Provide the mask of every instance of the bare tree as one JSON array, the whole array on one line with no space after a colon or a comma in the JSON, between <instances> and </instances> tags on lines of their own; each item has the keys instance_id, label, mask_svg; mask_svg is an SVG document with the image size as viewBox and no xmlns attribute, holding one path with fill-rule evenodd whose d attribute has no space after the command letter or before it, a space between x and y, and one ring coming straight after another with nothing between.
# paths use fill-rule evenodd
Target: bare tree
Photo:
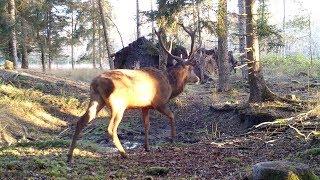
<instances>
[{"instance_id":1,"label":"bare tree","mask_svg":"<svg viewBox=\"0 0 320 180\"><path fill-rule=\"evenodd\" d=\"M139 0L136 0L136 20L137 34L137 39L141 36L140 27L141 26L140 21L140 15L139 4Z\"/></svg>"},{"instance_id":2,"label":"bare tree","mask_svg":"<svg viewBox=\"0 0 320 180\"><path fill-rule=\"evenodd\" d=\"M48 68L51 69L53 56L52 53L52 41L51 43L52 37L53 20L53 15L51 11L52 7L52 5L50 4L48 9L46 13L46 17L47 31L47 43L48 53L47 51L48 55Z\"/></svg>"},{"instance_id":3,"label":"bare tree","mask_svg":"<svg viewBox=\"0 0 320 180\"><path fill-rule=\"evenodd\" d=\"M239 59L242 66L242 78L246 80L248 79L248 75L246 61L245 57L246 53L245 49L246 43L245 32L246 32L245 28L246 24L246 20L245 5L245 0L238 0L239 16L238 20L239 22L238 26L239 32L239 51L240 55Z\"/></svg>"},{"instance_id":4,"label":"bare tree","mask_svg":"<svg viewBox=\"0 0 320 180\"><path fill-rule=\"evenodd\" d=\"M283 0L283 35L285 38L286 30L286 25L285 27L286 23L286 0ZM283 55L285 58L286 56L286 40L284 37Z\"/></svg>"},{"instance_id":5,"label":"bare tree","mask_svg":"<svg viewBox=\"0 0 320 180\"><path fill-rule=\"evenodd\" d=\"M101 70L102 68L102 59L104 58L101 58L105 55L103 53L104 51L104 47L101 40L102 39L101 30L101 26L98 26L98 44L99 60L99 66ZM99 22L101 22L100 17L98 20L98 24L102 24Z\"/></svg>"},{"instance_id":6,"label":"bare tree","mask_svg":"<svg viewBox=\"0 0 320 180\"><path fill-rule=\"evenodd\" d=\"M228 44L227 39L228 35L227 22L227 0L219 0L218 19L218 25L217 29L218 37L218 62L219 76L218 91L228 91L230 90L230 86L229 79L230 73L228 59Z\"/></svg>"},{"instance_id":7,"label":"bare tree","mask_svg":"<svg viewBox=\"0 0 320 180\"><path fill-rule=\"evenodd\" d=\"M92 25L92 58L93 68L96 68L96 23L95 8L95 4L96 4L95 0L91 0L92 7L91 11Z\"/></svg>"},{"instance_id":8,"label":"bare tree","mask_svg":"<svg viewBox=\"0 0 320 180\"><path fill-rule=\"evenodd\" d=\"M10 24L11 28L10 37L9 47L10 57L14 64L14 65L16 69L18 61L17 50L17 40L15 26L16 21L15 16L15 0L9 0L8 5L9 12L10 16Z\"/></svg>"},{"instance_id":9,"label":"bare tree","mask_svg":"<svg viewBox=\"0 0 320 180\"><path fill-rule=\"evenodd\" d=\"M107 30L105 19L104 11L103 7L102 0L98 0L100 14L101 20L101 22L103 26L103 30L106 46L108 56L109 60L109 63L110 69L114 69L114 63L112 58L111 57L110 42Z\"/></svg>"},{"instance_id":10,"label":"bare tree","mask_svg":"<svg viewBox=\"0 0 320 180\"><path fill-rule=\"evenodd\" d=\"M21 61L22 59L21 64L21 68L26 69L28 69L29 66L27 46L27 42L26 37L27 37L26 33L27 33L25 29L27 29L26 26L26 21L23 17L21 20L21 28L25 30L22 30L21 33L22 36L21 41L21 46L22 56Z\"/></svg>"},{"instance_id":11,"label":"bare tree","mask_svg":"<svg viewBox=\"0 0 320 180\"><path fill-rule=\"evenodd\" d=\"M151 20L151 38L153 43L155 40L155 32L154 34L155 27L154 20L155 20L153 12L153 0L150 0L150 6L152 15Z\"/></svg>"},{"instance_id":12,"label":"bare tree","mask_svg":"<svg viewBox=\"0 0 320 180\"><path fill-rule=\"evenodd\" d=\"M74 53L74 19L73 4L71 7L71 14L72 12L71 21L71 37L70 41L72 42L70 42L71 46L71 58L72 68L73 70L75 66Z\"/></svg>"}]
</instances>

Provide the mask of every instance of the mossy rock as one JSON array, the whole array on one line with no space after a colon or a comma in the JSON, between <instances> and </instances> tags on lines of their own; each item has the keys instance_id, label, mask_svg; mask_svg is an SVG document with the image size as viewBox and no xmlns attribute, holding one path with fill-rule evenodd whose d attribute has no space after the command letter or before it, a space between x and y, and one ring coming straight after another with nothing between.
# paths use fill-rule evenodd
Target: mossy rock
<instances>
[{"instance_id":1,"label":"mossy rock","mask_svg":"<svg viewBox=\"0 0 320 180\"><path fill-rule=\"evenodd\" d=\"M315 175L309 167L308 165L300 163L284 161L270 161L266 162L262 162L255 165L254 164L253 173L253 180L260 180L265 179L265 180L269 179L276 180L319 180L319 177Z\"/></svg>"}]
</instances>

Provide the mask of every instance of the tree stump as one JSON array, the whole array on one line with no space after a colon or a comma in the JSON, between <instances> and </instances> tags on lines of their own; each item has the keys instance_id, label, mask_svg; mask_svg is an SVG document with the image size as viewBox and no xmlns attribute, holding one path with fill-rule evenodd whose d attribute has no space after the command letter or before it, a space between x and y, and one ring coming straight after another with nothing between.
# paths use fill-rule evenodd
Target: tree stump
<instances>
[{"instance_id":1,"label":"tree stump","mask_svg":"<svg viewBox=\"0 0 320 180\"><path fill-rule=\"evenodd\" d=\"M312 171L309 167L308 165L300 163L284 161L269 161L265 162L262 162L255 165L254 164L253 171L253 180L284 180L318 180L319 178Z\"/></svg>"}]
</instances>

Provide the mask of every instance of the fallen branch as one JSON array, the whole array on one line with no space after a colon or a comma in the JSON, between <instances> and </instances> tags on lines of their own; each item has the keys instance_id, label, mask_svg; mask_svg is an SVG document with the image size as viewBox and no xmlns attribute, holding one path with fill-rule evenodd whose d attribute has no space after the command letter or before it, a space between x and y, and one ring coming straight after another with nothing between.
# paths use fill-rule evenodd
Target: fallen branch
<instances>
[{"instance_id":1,"label":"fallen branch","mask_svg":"<svg viewBox=\"0 0 320 180\"><path fill-rule=\"evenodd\" d=\"M277 128L284 127L288 127L294 130L297 134L301 136L306 140L310 140L310 139L312 135L318 137L320 137L320 131L317 131L318 125L319 124L316 120L316 122L310 122L310 120L320 117L320 106L317 106L317 107L305 113L302 113L292 117L281 119L276 119L275 121L269 122L264 122L259 124L252 127L247 134L251 133L251 134L258 130L263 129ZM305 130L308 129L308 130L312 129L314 131L307 131L307 134L302 132L296 127L301 127Z\"/></svg>"},{"instance_id":2,"label":"fallen branch","mask_svg":"<svg viewBox=\"0 0 320 180\"><path fill-rule=\"evenodd\" d=\"M283 125L291 125L295 123L300 123L304 125L309 125L307 124L303 124L303 122L311 119L316 117L320 115L319 113L320 111L320 106L317 106L317 107L305 113L297 114L299 115L283 119L278 119L274 121L270 122L264 122L254 126L254 129L260 128L271 127L269 126L274 126L276 125L277 127Z\"/></svg>"}]
</instances>

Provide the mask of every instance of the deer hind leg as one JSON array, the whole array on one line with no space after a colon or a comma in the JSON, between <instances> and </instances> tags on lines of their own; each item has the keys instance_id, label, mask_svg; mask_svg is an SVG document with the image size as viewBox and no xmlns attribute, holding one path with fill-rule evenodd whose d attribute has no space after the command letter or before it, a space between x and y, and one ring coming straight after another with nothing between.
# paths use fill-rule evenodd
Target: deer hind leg
<instances>
[{"instance_id":1,"label":"deer hind leg","mask_svg":"<svg viewBox=\"0 0 320 180\"><path fill-rule=\"evenodd\" d=\"M111 136L112 139L114 144L119 151L122 157L124 158L128 158L128 156L125 151L118 137L117 133L117 129L122 119L125 108L123 107L119 107L118 105L117 109L115 109L111 108L112 114L108 128L108 135Z\"/></svg>"},{"instance_id":2,"label":"deer hind leg","mask_svg":"<svg viewBox=\"0 0 320 180\"><path fill-rule=\"evenodd\" d=\"M156 107L155 109L169 118L171 127L171 141L174 142L176 135L175 124L174 115L170 109L169 109L167 105L163 105L163 106Z\"/></svg>"},{"instance_id":3,"label":"deer hind leg","mask_svg":"<svg viewBox=\"0 0 320 180\"><path fill-rule=\"evenodd\" d=\"M149 133L150 124L149 113L149 108L142 108L142 114L144 122L145 130L145 143L144 148L145 146L145 151L150 151L149 144L149 137L148 139Z\"/></svg>"},{"instance_id":4,"label":"deer hind leg","mask_svg":"<svg viewBox=\"0 0 320 180\"><path fill-rule=\"evenodd\" d=\"M78 120L76 127L69 150L67 156L67 162L71 162L72 160L73 152L76 146L76 142L80 133L84 127L89 122L95 118L97 113L102 109L105 105L104 101L98 96L92 95L88 108L84 115Z\"/></svg>"}]
</instances>

